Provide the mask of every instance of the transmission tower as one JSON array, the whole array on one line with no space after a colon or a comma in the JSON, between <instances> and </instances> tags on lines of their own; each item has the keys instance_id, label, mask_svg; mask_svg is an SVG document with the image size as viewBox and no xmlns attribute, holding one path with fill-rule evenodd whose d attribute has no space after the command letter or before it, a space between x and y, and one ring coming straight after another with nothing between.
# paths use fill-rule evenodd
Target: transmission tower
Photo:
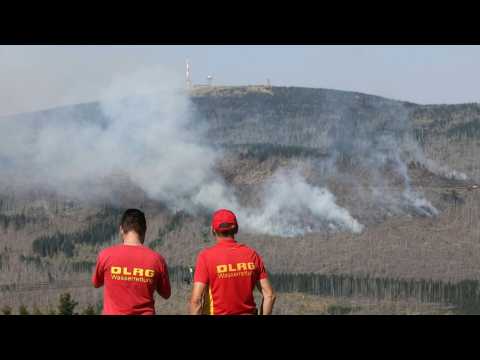
<instances>
[{"instance_id":1,"label":"transmission tower","mask_svg":"<svg viewBox=\"0 0 480 360\"><path fill-rule=\"evenodd\" d=\"M191 76L190 67L190 63L188 59L186 61L186 85L187 89L191 89L192 87Z\"/></svg>"}]
</instances>

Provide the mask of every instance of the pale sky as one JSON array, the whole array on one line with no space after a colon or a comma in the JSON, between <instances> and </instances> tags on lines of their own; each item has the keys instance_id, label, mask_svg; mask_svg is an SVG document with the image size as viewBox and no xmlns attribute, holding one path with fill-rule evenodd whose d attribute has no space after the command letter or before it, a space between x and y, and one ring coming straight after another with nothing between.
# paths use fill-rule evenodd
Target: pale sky
<instances>
[{"instance_id":1,"label":"pale sky","mask_svg":"<svg viewBox=\"0 0 480 360\"><path fill-rule=\"evenodd\" d=\"M176 46L153 46L0 46L0 115L43 109L74 103L97 100L101 91L111 82L114 77L141 67L160 64L173 71L183 75L185 71L185 60L190 58L193 83L205 83L207 75L213 75L215 85L234 85L265 84L268 77L274 86L298 86L355 91L424 104L480 102L480 46L401 46L397 45L385 46L321 46L287 45L264 46L260 45Z\"/></svg>"}]
</instances>

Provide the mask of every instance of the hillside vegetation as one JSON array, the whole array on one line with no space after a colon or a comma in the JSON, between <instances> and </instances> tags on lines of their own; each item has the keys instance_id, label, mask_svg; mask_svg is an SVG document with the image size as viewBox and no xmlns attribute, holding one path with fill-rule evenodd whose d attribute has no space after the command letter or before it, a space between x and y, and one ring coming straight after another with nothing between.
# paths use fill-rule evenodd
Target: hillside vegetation
<instances>
[{"instance_id":1,"label":"hillside vegetation","mask_svg":"<svg viewBox=\"0 0 480 360\"><path fill-rule=\"evenodd\" d=\"M338 204L346 207L367 229L361 234L328 231L290 238L240 233L239 240L253 246L263 255L269 271L278 274L311 273L320 276L349 275L360 279L374 278L459 284L463 281L480 281L480 191L473 188L480 178L480 106L476 104L446 105L418 105L364 94L323 89L260 87L199 88L192 91L191 100L199 129L207 126L207 137L201 141L211 144L222 156L216 168L226 182L233 185L242 204L259 204L258 186L280 168L301 165L308 182L318 186L327 186L336 195ZM148 224L147 245L161 252L171 266L192 266L199 251L212 243L209 231L209 214L196 216L180 211L176 212L142 194L133 197L127 185L115 203L90 203L69 199L57 194L38 192L20 193L4 187L0 192L0 285L26 283L63 284L64 288L52 290L41 288L25 293L0 290L0 302L14 303L20 296L28 306L56 303L60 291L69 289L82 306L98 303L99 291L73 286L79 283L85 285L99 250L118 241L117 227L120 214L125 207L140 207L146 212ZM392 148L411 135L428 159L468 175L462 180L445 176L413 161L406 163L412 188L419 189L440 212L438 216L428 217L404 207L395 208L366 202L366 197L371 183L379 173L385 183L379 198L400 196L404 190L404 183L391 167L385 166L376 173L359 166L359 144L381 138L394 140ZM94 103L19 115L1 121L24 121L36 126L52 121L105 122L98 105ZM292 309L287 305L280 311L287 314Z\"/></svg>"}]
</instances>

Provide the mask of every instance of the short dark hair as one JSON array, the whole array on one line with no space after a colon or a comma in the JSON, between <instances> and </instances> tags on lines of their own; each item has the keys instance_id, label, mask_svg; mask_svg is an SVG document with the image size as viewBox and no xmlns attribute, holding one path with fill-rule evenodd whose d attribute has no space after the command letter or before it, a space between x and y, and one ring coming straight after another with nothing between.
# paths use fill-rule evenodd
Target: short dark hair
<instances>
[{"instance_id":1,"label":"short dark hair","mask_svg":"<svg viewBox=\"0 0 480 360\"><path fill-rule=\"evenodd\" d=\"M142 242L143 243L147 229L146 220L145 216L143 212L137 209L127 209L122 216L121 220L120 225L125 234L130 231L134 231L139 235Z\"/></svg>"},{"instance_id":2,"label":"short dark hair","mask_svg":"<svg viewBox=\"0 0 480 360\"><path fill-rule=\"evenodd\" d=\"M217 231L214 233L218 236L223 237L234 237L232 236L236 235L237 231L233 230L230 230L226 231Z\"/></svg>"},{"instance_id":3,"label":"short dark hair","mask_svg":"<svg viewBox=\"0 0 480 360\"><path fill-rule=\"evenodd\" d=\"M235 228L227 230L221 231L223 230L216 230L216 231L212 229L215 236L216 235L222 237L232 237L236 235L238 231L238 227L235 227ZM224 227L228 228L231 227L231 224L226 223L220 225L220 228Z\"/></svg>"}]
</instances>

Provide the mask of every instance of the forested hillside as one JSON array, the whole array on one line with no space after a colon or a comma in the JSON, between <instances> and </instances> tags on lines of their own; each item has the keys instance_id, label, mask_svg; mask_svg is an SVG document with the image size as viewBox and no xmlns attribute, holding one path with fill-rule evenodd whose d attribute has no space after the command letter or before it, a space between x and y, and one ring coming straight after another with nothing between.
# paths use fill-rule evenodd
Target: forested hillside
<instances>
[{"instance_id":1,"label":"forested hillside","mask_svg":"<svg viewBox=\"0 0 480 360\"><path fill-rule=\"evenodd\" d=\"M289 238L240 232L239 240L250 244L262 253L270 271L285 280L284 291L329 295L336 293L346 296L372 296L374 279L388 283L390 293L446 302L468 303L469 291L478 296L478 285L467 281L480 281L480 192L475 186L480 179L480 107L476 104L446 105L417 105L364 94L323 89L268 87L198 88L189 95L197 128L206 130L206 137L201 139L222 156L214 166L224 181L232 187L242 203L252 207L261 202L260 186L279 169L300 166L309 184L326 187L335 195L337 203L345 208L366 227L361 234L326 230ZM172 208L147 196L140 190L127 183L115 190L118 195L113 202L72 199L56 193L30 190L22 192L3 184L0 191L0 284L63 284L62 290L72 290L82 305L96 304L99 298L90 290L74 287L87 281L99 250L118 241L118 223L121 212L127 207L140 207L146 212L148 224L147 245L161 252L171 266L193 266L197 252L212 243L209 231L209 214L193 214ZM39 129L48 122L93 122L108 126L99 104L93 103L18 115L1 121L24 121ZM0 291L0 302L21 297L26 305L40 304L38 293L47 294L46 289L12 292L7 287ZM420 196L409 203L400 201L410 189ZM50 305L58 301L55 294L42 300ZM435 287L436 295L425 295L429 286ZM337 291L329 285L331 278L339 283ZM382 154L394 154L382 164ZM417 206L419 198L432 206ZM439 213L429 212L432 207Z\"/></svg>"}]
</instances>

